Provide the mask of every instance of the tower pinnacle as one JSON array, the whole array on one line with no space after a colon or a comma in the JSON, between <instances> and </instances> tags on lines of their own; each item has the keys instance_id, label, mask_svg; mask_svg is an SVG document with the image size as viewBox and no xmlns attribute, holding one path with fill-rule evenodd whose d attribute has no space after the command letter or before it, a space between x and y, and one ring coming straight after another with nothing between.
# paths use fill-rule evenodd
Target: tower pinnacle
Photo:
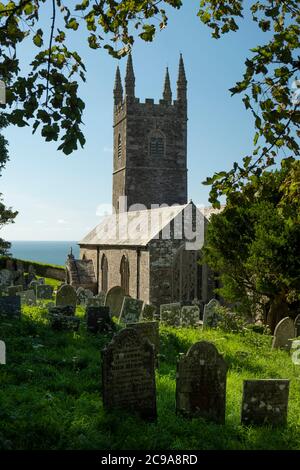
<instances>
[{"instance_id":1,"label":"tower pinnacle","mask_svg":"<svg viewBox=\"0 0 300 470\"><path fill-rule=\"evenodd\" d=\"M122 102L123 96L123 90L121 80L121 78L119 66L117 66L115 78L114 91L114 104L117 105Z\"/></svg>"},{"instance_id":2,"label":"tower pinnacle","mask_svg":"<svg viewBox=\"0 0 300 470\"><path fill-rule=\"evenodd\" d=\"M128 57L126 70L125 85L126 96L130 97L134 97L135 95L135 79L133 67L132 58L131 53L129 53Z\"/></svg>"},{"instance_id":3,"label":"tower pinnacle","mask_svg":"<svg viewBox=\"0 0 300 470\"><path fill-rule=\"evenodd\" d=\"M182 54L180 54L179 67L178 77L177 84L177 100L182 102L186 101L187 83L185 72L184 64Z\"/></svg>"},{"instance_id":4,"label":"tower pinnacle","mask_svg":"<svg viewBox=\"0 0 300 470\"><path fill-rule=\"evenodd\" d=\"M168 67L166 69L165 81L164 85L163 98L168 104L171 104L172 102L172 94L170 82Z\"/></svg>"}]
</instances>

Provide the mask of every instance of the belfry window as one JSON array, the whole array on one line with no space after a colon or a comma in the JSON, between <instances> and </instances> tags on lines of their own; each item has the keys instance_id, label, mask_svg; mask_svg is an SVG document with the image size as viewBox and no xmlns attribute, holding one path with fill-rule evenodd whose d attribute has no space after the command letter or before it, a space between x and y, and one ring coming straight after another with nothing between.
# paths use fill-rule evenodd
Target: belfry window
<instances>
[{"instance_id":1,"label":"belfry window","mask_svg":"<svg viewBox=\"0 0 300 470\"><path fill-rule=\"evenodd\" d=\"M118 159L121 159L122 151L122 147L121 134L119 134L118 137L118 148L117 146Z\"/></svg>"},{"instance_id":2,"label":"belfry window","mask_svg":"<svg viewBox=\"0 0 300 470\"><path fill-rule=\"evenodd\" d=\"M163 134L158 131L157 131L153 133L152 133L150 137L149 148L151 157L163 157L165 152L165 139L163 135Z\"/></svg>"}]
</instances>

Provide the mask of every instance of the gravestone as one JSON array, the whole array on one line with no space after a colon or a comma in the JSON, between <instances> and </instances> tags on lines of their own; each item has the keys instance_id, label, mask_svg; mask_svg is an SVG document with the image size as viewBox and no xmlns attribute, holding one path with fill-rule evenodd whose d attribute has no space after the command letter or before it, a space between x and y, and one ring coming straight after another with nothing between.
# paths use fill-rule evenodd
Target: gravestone
<instances>
[{"instance_id":1,"label":"gravestone","mask_svg":"<svg viewBox=\"0 0 300 470\"><path fill-rule=\"evenodd\" d=\"M216 310L220 305L219 301L215 299L211 299L208 304L206 304L204 308L203 319L203 328L208 327L213 328L217 327L220 317Z\"/></svg>"},{"instance_id":2,"label":"gravestone","mask_svg":"<svg viewBox=\"0 0 300 470\"><path fill-rule=\"evenodd\" d=\"M76 309L77 300L77 297L75 289L70 285L64 285L57 291L56 298L56 305L59 306L73 305Z\"/></svg>"},{"instance_id":3,"label":"gravestone","mask_svg":"<svg viewBox=\"0 0 300 470\"><path fill-rule=\"evenodd\" d=\"M120 409L138 413L143 419L155 420L157 415L156 406L155 362L154 347L147 341L143 341L140 335L133 328L125 328L115 335L112 340L102 352L102 379L103 401L104 406L107 410Z\"/></svg>"},{"instance_id":4,"label":"gravestone","mask_svg":"<svg viewBox=\"0 0 300 470\"><path fill-rule=\"evenodd\" d=\"M264 379L258 380L244 380L242 405L241 418L241 423L248 425L286 425L287 419L288 400L289 392L289 380L281 379Z\"/></svg>"},{"instance_id":5,"label":"gravestone","mask_svg":"<svg viewBox=\"0 0 300 470\"><path fill-rule=\"evenodd\" d=\"M86 307L99 307L104 306L105 300L105 295L103 296L98 295L87 299Z\"/></svg>"},{"instance_id":6,"label":"gravestone","mask_svg":"<svg viewBox=\"0 0 300 470\"><path fill-rule=\"evenodd\" d=\"M21 302L20 297L16 295L17 296L5 296L0 298L0 316L15 317L20 318L21 314Z\"/></svg>"},{"instance_id":7,"label":"gravestone","mask_svg":"<svg viewBox=\"0 0 300 470\"><path fill-rule=\"evenodd\" d=\"M5 341L0 340L0 364L6 364L6 346L4 342Z\"/></svg>"},{"instance_id":8,"label":"gravestone","mask_svg":"<svg viewBox=\"0 0 300 470\"><path fill-rule=\"evenodd\" d=\"M272 349L276 349L280 348L289 351L291 348L291 341L295 336L295 329L294 322L290 317L285 317L278 323L275 329L273 338Z\"/></svg>"},{"instance_id":9,"label":"gravestone","mask_svg":"<svg viewBox=\"0 0 300 470\"><path fill-rule=\"evenodd\" d=\"M164 324L170 326L180 326L181 322L181 304L179 303L172 303L168 304L162 304L160 307L160 321Z\"/></svg>"},{"instance_id":10,"label":"gravestone","mask_svg":"<svg viewBox=\"0 0 300 470\"><path fill-rule=\"evenodd\" d=\"M134 328L138 333L141 337L143 341L147 340L154 346L154 350L156 361L156 365L158 368L158 358L160 346L159 331L159 321L145 321L147 322L130 323L126 326L129 328Z\"/></svg>"},{"instance_id":11,"label":"gravestone","mask_svg":"<svg viewBox=\"0 0 300 470\"><path fill-rule=\"evenodd\" d=\"M199 325L200 317L200 311L198 306L196 305L192 305L194 306L183 306L181 310L181 326L189 327L191 326L195 326Z\"/></svg>"},{"instance_id":12,"label":"gravestone","mask_svg":"<svg viewBox=\"0 0 300 470\"><path fill-rule=\"evenodd\" d=\"M75 307L71 305L61 306L49 306L48 304L48 311L50 315L57 315L74 316L75 314Z\"/></svg>"},{"instance_id":13,"label":"gravestone","mask_svg":"<svg viewBox=\"0 0 300 470\"><path fill-rule=\"evenodd\" d=\"M294 322L295 330L295 336L298 337L300 336L300 315L299 313L295 319L295 324Z\"/></svg>"},{"instance_id":14,"label":"gravestone","mask_svg":"<svg viewBox=\"0 0 300 470\"><path fill-rule=\"evenodd\" d=\"M79 318L75 316L69 316L61 314L49 314L50 325L53 330L60 331L69 330L73 331L77 331L79 330L80 322Z\"/></svg>"},{"instance_id":15,"label":"gravestone","mask_svg":"<svg viewBox=\"0 0 300 470\"><path fill-rule=\"evenodd\" d=\"M157 307L153 305L147 304L144 303L144 306L142 312L142 317L143 321L153 321L154 319L154 317L157 312Z\"/></svg>"},{"instance_id":16,"label":"gravestone","mask_svg":"<svg viewBox=\"0 0 300 470\"><path fill-rule=\"evenodd\" d=\"M28 272L25 276L26 285L29 286L32 281L37 279L35 273L34 267L31 265L30 264L28 268Z\"/></svg>"},{"instance_id":17,"label":"gravestone","mask_svg":"<svg viewBox=\"0 0 300 470\"><path fill-rule=\"evenodd\" d=\"M119 286L115 286L108 291L106 295L105 301L105 305L109 307L111 315L114 316L119 317L121 310L123 302L123 300L125 296L125 292L123 288Z\"/></svg>"},{"instance_id":18,"label":"gravestone","mask_svg":"<svg viewBox=\"0 0 300 470\"><path fill-rule=\"evenodd\" d=\"M17 292L19 292L23 291L23 286L21 285L14 285L16 286L11 286L7 287L7 292L9 296L13 296L16 295Z\"/></svg>"},{"instance_id":19,"label":"gravestone","mask_svg":"<svg viewBox=\"0 0 300 470\"><path fill-rule=\"evenodd\" d=\"M95 306L91 306L86 308L87 324L87 328L91 333L103 332L112 330L113 326L110 316L109 307L105 306L93 307Z\"/></svg>"},{"instance_id":20,"label":"gravestone","mask_svg":"<svg viewBox=\"0 0 300 470\"><path fill-rule=\"evenodd\" d=\"M125 296L123 300L120 317L119 318L119 322L125 324L138 322L140 318L142 312L143 302L142 300L136 299L129 297Z\"/></svg>"},{"instance_id":21,"label":"gravestone","mask_svg":"<svg viewBox=\"0 0 300 470\"><path fill-rule=\"evenodd\" d=\"M52 299L53 293L53 287L49 285L45 284L38 284L36 287L36 298L39 299Z\"/></svg>"},{"instance_id":22,"label":"gravestone","mask_svg":"<svg viewBox=\"0 0 300 470\"><path fill-rule=\"evenodd\" d=\"M226 390L227 364L212 343L205 341L200 341L191 346L186 355L182 354L179 358L177 363L176 386L176 411L188 417L202 417L220 424L225 424Z\"/></svg>"},{"instance_id":23,"label":"gravestone","mask_svg":"<svg viewBox=\"0 0 300 470\"><path fill-rule=\"evenodd\" d=\"M80 305L82 305L86 306L87 304L88 299L92 298L93 296L93 292L88 289L85 289L81 287L79 287L76 292L77 296L77 300Z\"/></svg>"},{"instance_id":24,"label":"gravestone","mask_svg":"<svg viewBox=\"0 0 300 470\"><path fill-rule=\"evenodd\" d=\"M293 364L298 365L300 365L300 340L296 339L298 340L293 340L291 346L291 357Z\"/></svg>"},{"instance_id":25,"label":"gravestone","mask_svg":"<svg viewBox=\"0 0 300 470\"><path fill-rule=\"evenodd\" d=\"M30 288L28 289L31 289L35 291L36 290L36 286L40 284L39 283L37 279L36 279L34 280L33 280L30 282L28 287Z\"/></svg>"},{"instance_id":26,"label":"gravestone","mask_svg":"<svg viewBox=\"0 0 300 470\"><path fill-rule=\"evenodd\" d=\"M21 305L34 306L36 305L36 296L34 290L30 289L31 290L21 291L16 293L16 295L20 297L21 301Z\"/></svg>"},{"instance_id":27,"label":"gravestone","mask_svg":"<svg viewBox=\"0 0 300 470\"><path fill-rule=\"evenodd\" d=\"M1 269L0 272L0 286L5 287L10 286L12 283L13 279L13 275L11 270L5 269Z\"/></svg>"}]
</instances>

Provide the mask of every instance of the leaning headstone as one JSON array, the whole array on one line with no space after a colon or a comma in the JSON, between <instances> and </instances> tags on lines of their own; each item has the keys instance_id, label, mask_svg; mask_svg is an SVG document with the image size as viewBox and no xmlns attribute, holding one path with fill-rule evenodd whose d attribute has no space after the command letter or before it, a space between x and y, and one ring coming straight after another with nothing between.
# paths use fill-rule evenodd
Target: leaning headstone
<instances>
[{"instance_id":1,"label":"leaning headstone","mask_svg":"<svg viewBox=\"0 0 300 470\"><path fill-rule=\"evenodd\" d=\"M112 330L113 326L112 321L110 317L109 307L103 306L95 307L91 306L86 309L87 324L87 328L89 332L95 333L108 331Z\"/></svg>"},{"instance_id":2,"label":"leaning headstone","mask_svg":"<svg viewBox=\"0 0 300 470\"><path fill-rule=\"evenodd\" d=\"M76 293L77 295L77 300L80 305L87 305L88 298L89 299L93 297L93 292L88 289L80 288L78 288Z\"/></svg>"},{"instance_id":3,"label":"leaning headstone","mask_svg":"<svg viewBox=\"0 0 300 470\"><path fill-rule=\"evenodd\" d=\"M17 296L5 296L0 298L0 316L15 317L20 318L21 314L21 302L20 297L16 295Z\"/></svg>"},{"instance_id":4,"label":"leaning headstone","mask_svg":"<svg viewBox=\"0 0 300 470\"><path fill-rule=\"evenodd\" d=\"M142 418L152 420L157 417L156 404L155 363L154 346L147 341L143 341L139 334L133 328L125 328L115 335L111 341L102 352L102 379L103 401L104 406L107 410L120 409L138 413Z\"/></svg>"},{"instance_id":5,"label":"leaning headstone","mask_svg":"<svg viewBox=\"0 0 300 470\"><path fill-rule=\"evenodd\" d=\"M142 320L145 321L153 321L154 319L154 317L157 311L157 307L156 306L144 303L144 306L142 312Z\"/></svg>"},{"instance_id":6,"label":"leaning headstone","mask_svg":"<svg viewBox=\"0 0 300 470\"><path fill-rule=\"evenodd\" d=\"M31 290L21 291L16 293L16 295L20 297L21 301L21 305L34 306L36 305L36 296L34 290L30 289Z\"/></svg>"},{"instance_id":7,"label":"leaning headstone","mask_svg":"<svg viewBox=\"0 0 300 470\"><path fill-rule=\"evenodd\" d=\"M76 307L77 301L77 297L75 289L70 285L64 285L57 291L56 298L56 305L58 306L62 306L71 305L75 307Z\"/></svg>"},{"instance_id":8,"label":"leaning headstone","mask_svg":"<svg viewBox=\"0 0 300 470\"><path fill-rule=\"evenodd\" d=\"M125 292L123 288L119 286L115 286L108 291L106 295L105 301L105 305L109 307L112 316L120 317L119 316L121 311L123 300L125 296Z\"/></svg>"},{"instance_id":9,"label":"leaning headstone","mask_svg":"<svg viewBox=\"0 0 300 470\"><path fill-rule=\"evenodd\" d=\"M173 303L169 304L162 304L160 307L160 321L164 324L170 326L180 326L181 320L181 304L179 303Z\"/></svg>"},{"instance_id":10,"label":"leaning headstone","mask_svg":"<svg viewBox=\"0 0 300 470\"><path fill-rule=\"evenodd\" d=\"M0 364L6 364L6 346L4 342L5 341L0 340Z\"/></svg>"},{"instance_id":11,"label":"leaning headstone","mask_svg":"<svg viewBox=\"0 0 300 470\"><path fill-rule=\"evenodd\" d=\"M295 335L295 329L294 322L290 317L285 317L278 323L276 327L274 332L274 336L272 345L272 349L276 349L280 348L289 351L291 348L291 342Z\"/></svg>"},{"instance_id":12,"label":"leaning headstone","mask_svg":"<svg viewBox=\"0 0 300 470\"><path fill-rule=\"evenodd\" d=\"M129 297L125 296L123 300L120 317L119 316L119 321L124 324L133 323L138 322L140 318L142 312L143 302L142 300L136 299Z\"/></svg>"},{"instance_id":13,"label":"leaning headstone","mask_svg":"<svg viewBox=\"0 0 300 470\"><path fill-rule=\"evenodd\" d=\"M14 285L16 286L11 286L7 287L7 292L9 296L13 296L16 295L17 292L19 292L23 291L23 286L21 285Z\"/></svg>"},{"instance_id":14,"label":"leaning headstone","mask_svg":"<svg viewBox=\"0 0 300 470\"><path fill-rule=\"evenodd\" d=\"M298 337L300 336L300 314L298 314L295 320L294 327L295 325L295 336Z\"/></svg>"},{"instance_id":15,"label":"leaning headstone","mask_svg":"<svg viewBox=\"0 0 300 470\"><path fill-rule=\"evenodd\" d=\"M244 380L242 405L241 418L241 423L248 425L286 425L287 419L288 400L289 394L289 380L281 379L260 379L255 380Z\"/></svg>"},{"instance_id":16,"label":"leaning headstone","mask_svg":"<svg viewBox=\"0 0 300 470\"><path fill-rule=\"evenodd\" d=\"M147 322L130 323L126 326L129 328L134 328L138 333L141 337L143 341L148 340L154 347L154 351L156 359L156 366L158 366L158 358L160 346L159 331L159 321L145 321Z\"/></svg>"},{"instance_id":17,"label":"leaning headstone","mask_svg":"<svg viewBox=\"0 0 300 470\"><path fill-rule=\"evenodd\" d=\"M57 315L74 316L75 314L75 307L71 305L61 306L49 306L48 304L48 311L50 315Z\"/></svg>"},{"instance_id":18,"label":"leaning headstone","mask_svg":"<svg viewBox=\"0 0 300 470\"><path fill-rule=\"evenodd\" d=\"M183 306L181 310L181 326L187 327L191 327L199 325L200 317L200 311L198 306L196 305L192 305L194 306Z\"/></svg>"},{"instance_id":19,"label":"leaning headstone","mask_svg":"<svg viewBox=\"0 0 300 470\"><path fill-rule=\"evenodd\" d=\"M188 417L202 417L220 424L225 424L226 390L227 364L212 343L205 341L200 341L191 346L186 355L182 354L177 363L176 386L176 410L184 415Z\"/></svg>"},{"instance_id":20,"label":"leaning headstone","mask_svg":"<svg viewBox=\"0 0 300 470\"><path fill-rule=\"evenodd\" d=\"M52 299L53 293L53 287L49 285L45 284L38 284L36 287L36 298L39 299Z\"/></svg>"},{"instance_id":21,"label":"leaning headstone","mask_svg":"<svg viewBox=\"0 0 300 470\"><path fill-rule=\"evenodd\" d=\"M213 328L217 327L220 317L216 310L220 307L220 303L215 299L211 299L208 304L206 304L204 308L203 319L203 328L208 327Z\"/></svg>"},{"instance_id":22,"label":"leaning headstone","mask_svg":"<svg viewBox=\"0 0 300 470\"><path fill-rule=\"evenodd\" d=\"M0 271L0 286L6 287L11 285L12 284L13 276L12 271L8 269L3 269L1 270Z\"/></svg>"}]
</instances>

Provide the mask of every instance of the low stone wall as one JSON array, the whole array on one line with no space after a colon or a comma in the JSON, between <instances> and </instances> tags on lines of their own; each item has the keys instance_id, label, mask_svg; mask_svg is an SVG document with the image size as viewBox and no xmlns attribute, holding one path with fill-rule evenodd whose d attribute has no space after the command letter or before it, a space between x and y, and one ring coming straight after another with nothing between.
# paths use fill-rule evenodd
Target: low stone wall
<instances>
[{"instance_id":1,"label":"low stone wall","mask_svg":"<svg viewBox=\"0 0 300 470\"><path fill-rule=\"evenodd\" d=\"M43 277L52 278L61 281L65 281L65 269L63 266L47 265L49 264L39 263L34 261L22 260L14 258L2 257L0 259L0 269L6 268L6 262L8 258L13 263L16 270L17 262L18 260L23 264L25 272L27 272L29 265L33 265L36 275Z\"/></svg>"}]
</instances>

